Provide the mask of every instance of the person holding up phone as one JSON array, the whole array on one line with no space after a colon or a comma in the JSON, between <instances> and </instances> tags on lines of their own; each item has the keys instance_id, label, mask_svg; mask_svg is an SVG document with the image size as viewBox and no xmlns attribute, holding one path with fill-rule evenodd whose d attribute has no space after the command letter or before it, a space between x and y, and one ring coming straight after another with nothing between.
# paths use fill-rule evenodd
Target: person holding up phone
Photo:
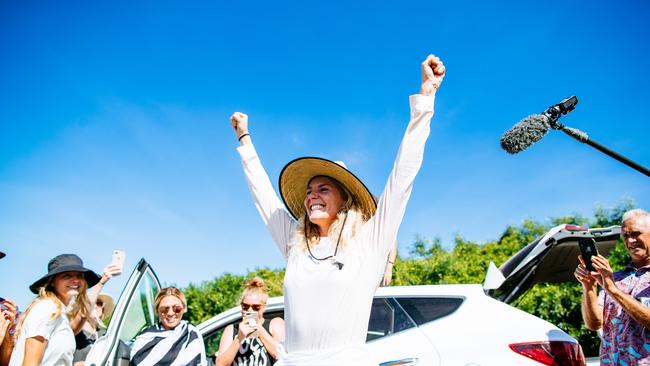
<instances>
[{"instance_id":1,"label":"person holding up phone","mask_svg":"<svg viewBox=\"0 0 650 366\"><path fill-rule=\"evenodd\" d=\"M635 209L624 213L622 220L622 238L627 251L632 260L624 270L613 272L608 260L600 255L591 256L591 261L594 271L589 271L582 256L579 257L580 263L575 271L575 276L582 285L583 290L582 303L582 313L585 326L592 331L602 329L600 352L600 363L608 365L650 365L650 213L640 209ZM602 289L601 294L596 293L598 284Z\"/></svg>"},{"instance_id":2,"label":"person holding up phone","mask_svg":"<svg viewBox=\"0 0 650 366\"><path fill-rule=\"evenodd\" d=\"M0 297L0 366L6 366L9 362L14 344L14 340L12 336L12 330L14 327L18 309L14 302L11 300ZM0 259L4 258L6 254L0 250Z\"/></svg>"},{"instance_id":3,"label":"person holding up phone","mask_svg":"<svg viewBox=\"0 0 650 366\"><path fill-rule=\"evenodd\" d=\"M285 330L283 318L277 317L268 322L264 317L268 295L268 289L262 278L255 277L246 283L240 302L242 313L242 321L236 325L229 325L225 328L221 338L218 353L218 357L214 364L218 366L244 366L248 365L267 366L274 364L278 354L278 345L284 341Z\"/></svg>"}]
</instances>

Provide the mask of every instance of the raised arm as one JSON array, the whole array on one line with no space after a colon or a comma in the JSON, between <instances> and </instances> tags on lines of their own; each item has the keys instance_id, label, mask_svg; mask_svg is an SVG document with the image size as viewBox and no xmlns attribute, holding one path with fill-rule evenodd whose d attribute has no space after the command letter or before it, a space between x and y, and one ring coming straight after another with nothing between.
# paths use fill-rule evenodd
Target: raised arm
<instances>
[{"instance_id":1,"label":"raised arm","mask_svg":"<svg viewBox=\"0 0 650 366\"><path fill-rule=\"evenodd\" d=\"M414 180L422 164L425 144L430 132L430 121L433 115L434 99L436 93L441 84L446 72L445 67L440 59L434 55L430 55L421 63L422 75L422 81L419 94L410 97L411 113L411 118L399 149L394 165L383 192L380 198L375 216L371 220L372 230L370 243L377 246L371 249L376 250L378 262L382 269L390 249L396 238L397 232L402 220L411 191Z\"/></svg>"},{"instance_id":2,"label":"raised arm","mask_svg":"<svg viewBox=\"0 0 650 366\"><path fill-rule=\"evenodd\" d=\"M248 119L247 115L236 111L231 117L230 121L240 145L237 149L241 157L242 165L253 200L260 215L266 226L281 252L286 257L288 254L288 248L287 244L293 233L297 227L297 223L286 210L283 204L277 195L265 170L264 169L252 143L252 139L249 133Z\"/></svg>"}]
</instances>

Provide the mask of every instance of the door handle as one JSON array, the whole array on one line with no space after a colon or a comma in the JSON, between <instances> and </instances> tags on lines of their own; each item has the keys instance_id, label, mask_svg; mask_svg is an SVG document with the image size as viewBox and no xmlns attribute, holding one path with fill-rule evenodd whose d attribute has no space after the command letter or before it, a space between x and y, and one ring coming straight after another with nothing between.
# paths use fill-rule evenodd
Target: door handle
<instances>
[{"instance_id":1,"label":"door handle","mask_svg":"<svg viewBox=\"0 0 650 366\"><path fill-rule=\"evenodd\" d=\"M380 366L412 366L417 365L418 361L418 358L404 358L404 359L389 361L383 362L378 365Z\"/></svg>"}]
</instances>

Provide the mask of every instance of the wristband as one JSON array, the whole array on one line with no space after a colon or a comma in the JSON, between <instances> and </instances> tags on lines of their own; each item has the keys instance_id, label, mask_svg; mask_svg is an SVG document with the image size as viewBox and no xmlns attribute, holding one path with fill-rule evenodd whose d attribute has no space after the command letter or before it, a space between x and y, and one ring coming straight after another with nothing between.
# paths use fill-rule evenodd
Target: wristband
<instances>
[{"instance_id":1,"label":"wristband","mask_svg":"<svg viewBox=\"0 0 650 366\"><path fill-rule=\"evenodd\" d=\"M238 137L238 141L241 141L242 138L246 136L250 136L250 135L248 132L243 134Z\"/></svg>"}]
</instances>

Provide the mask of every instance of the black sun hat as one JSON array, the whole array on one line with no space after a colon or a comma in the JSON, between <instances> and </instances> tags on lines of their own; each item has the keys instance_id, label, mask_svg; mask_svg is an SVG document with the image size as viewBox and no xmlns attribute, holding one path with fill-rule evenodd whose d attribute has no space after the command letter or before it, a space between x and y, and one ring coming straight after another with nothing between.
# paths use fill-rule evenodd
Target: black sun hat
<instances>
[{"instance_id":1,"label":"black sun hat","mask_svg":"<svg viewBox=\"0 0 650 366\"><path fill-rule=\"evenodd\" d=\"M301 157L291 161L285 166L280 174L279 181L280 194L287 208L294 218L298 219L305 214L304 200L307 187L310 180L317 176L325 176L333 178L341 184L353 197L356 203L367 218L372 217L376 210L376 204L370 191L363 183L363 182L347 169L343 163L316 157Z\"/></svg>"},{"instance_id":2,"label":"black sun hat","mask_svg":"<svg viewBox=\"0 0 650 366\"><path fill-rule=\"evenodd\" d=\"M48 273L28 287L34 294L38 294L39 288L45 284L49 278L57 274L65 272L82 272L89 288L93 286L99 282L101 278L98 274L91 270L84 267L83 262L80 257L74 254L61 254L50 260L48 264Z\"/></svg>"}]
</instances>

